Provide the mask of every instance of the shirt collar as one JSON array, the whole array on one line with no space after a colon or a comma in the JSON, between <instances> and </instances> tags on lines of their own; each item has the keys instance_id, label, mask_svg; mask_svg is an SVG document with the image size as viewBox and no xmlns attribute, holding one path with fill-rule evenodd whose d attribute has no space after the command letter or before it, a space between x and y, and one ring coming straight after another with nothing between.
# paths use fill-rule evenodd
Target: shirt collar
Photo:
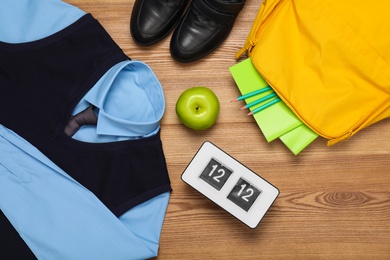
<instances>
[{"instance_id":1,"label":"shirt collar","mask_svg":"<svg viewBox=\"0 0 390 260\"><path fill-rule=\"evenodd\" d=\"M164 95L161 84L149 66L142 62L138 61L125 61L116 65L100 79L98 83L99 87L95 87L90 90L85 97L85 100L99 109L98 115L97 134L127 136L144 136L154 131L158 128L165 110L165 102Z\"/></svg>"}]
</instances>

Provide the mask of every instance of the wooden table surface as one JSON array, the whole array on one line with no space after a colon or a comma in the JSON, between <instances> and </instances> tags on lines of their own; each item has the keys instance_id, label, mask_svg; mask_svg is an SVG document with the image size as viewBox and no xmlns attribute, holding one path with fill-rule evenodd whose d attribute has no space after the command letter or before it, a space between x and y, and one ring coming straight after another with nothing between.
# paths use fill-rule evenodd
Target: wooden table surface
<instances>
[{"instance_id":1,"label":"wooden table surface","mask_svg":"<svg viewBox=\"0 0 390 260\"><path fill-rule=\"evenodd\" d=\"M248 0L227 40L211 55L195 63L184 64L173 61L169 52L170 37L151 47L141 47L135 44L129 32L129 22L134 0L67 0L72 4L94 15L130 58L145 62L153 69L163 86L166 102L166 111L161 125L163 145L173 190L162 231L158 260L173 259L390 259L390 120L385 120L367 128L348 140L327 148L325 139L318 138L296 157L278 140L267 143L252 117L238 110L244 104L229 102L240 94L228 69L237 63L234 56L244 43L260 5L261 0ZM202 143L207 140L213 142L249 168L276 186L280 191L280 195L256 229L249 228L181 181L182 173ZM222 106L217 123L209 130L198 132L188 129L179 122L175 112L175 103L180 94L188 88L197 85L207 86L217 94Z\"/></svg>"}]
</instances>

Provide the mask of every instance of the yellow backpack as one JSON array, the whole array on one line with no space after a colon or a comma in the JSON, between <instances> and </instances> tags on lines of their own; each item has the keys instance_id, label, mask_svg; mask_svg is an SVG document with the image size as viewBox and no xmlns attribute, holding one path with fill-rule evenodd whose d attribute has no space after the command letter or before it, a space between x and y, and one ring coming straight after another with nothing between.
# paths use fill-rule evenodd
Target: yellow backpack
<instances>
[{"instance_id":1,"label":"yellow backpack","mask_svg":"<svg viewBox=\"0 0 390 260\"><path fill-rule=\"evenodd\" d=\"M384 0L363 1L359 0L264 0L259 10L244 47L237 55L237 59L245 52L261 75L304 123L319 135L329 140L328 146L350 137L363 128L390 116L390 1Z\"/></svg>"}]
</instances>

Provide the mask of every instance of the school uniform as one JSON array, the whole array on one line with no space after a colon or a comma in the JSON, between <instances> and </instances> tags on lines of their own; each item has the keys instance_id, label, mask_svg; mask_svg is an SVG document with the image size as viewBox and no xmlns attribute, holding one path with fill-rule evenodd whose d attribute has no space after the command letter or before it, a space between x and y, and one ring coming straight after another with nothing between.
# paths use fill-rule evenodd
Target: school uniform
<instances>
[{"instance_id":1,"label":"school uniform","mask_svg":"<svg viewBox=\"0 0 390 260\"><path fill-rule=\"evenodd\" d=\"M0 42L0 150L0 175L1 181L0 202L1 210L35 256L41 259L143 259L157 255L158 242L171 188L161 141L159 123L164 113L165 103L161 85L149 66L139 61L133 61L124 54L99 23L90 15L75 7L60 1L43 0L37 1L10 1L3 3L7 8L0 10ZM81 122L73 119L87 110L93 121L87 125L80 125L69 134L69 127ZM0 236L5 240L16 233L8 232ZM7 28L10 19L13 25Z\"/></svg>"}]
</instances>

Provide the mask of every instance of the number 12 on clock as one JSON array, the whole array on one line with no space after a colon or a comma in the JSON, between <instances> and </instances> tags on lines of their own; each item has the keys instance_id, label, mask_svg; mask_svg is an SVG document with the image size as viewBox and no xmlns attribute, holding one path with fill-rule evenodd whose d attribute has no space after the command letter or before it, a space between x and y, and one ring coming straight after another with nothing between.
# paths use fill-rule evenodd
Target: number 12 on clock
<instances>
[{"instance_id":1,"label":"number 12 on clock","mask_svg":"<svg viewBox=\"0 0 390 260\"><path fill-rule=\"evenodd\" d=\"M201 172L200 178L207 182L209 184L216 189L219 190L223 187L227 180L230 176L232 174L232 170L226 167L213 158L212 158L202 173Z\"/></svg>"},{"instance_id":2,"label":"number 12 on clock","mask_svg":"<svg viewBox=\"0 0 390 260\"><path fill-rule=\"evenodd\" d=\"M252 185L242 178L239 179L239 180L232 190L229 194L227 198L233 202L246 211L248 211L253 204L256 199L260 195L261 191Z\"/></svg>"}]
</instances>

